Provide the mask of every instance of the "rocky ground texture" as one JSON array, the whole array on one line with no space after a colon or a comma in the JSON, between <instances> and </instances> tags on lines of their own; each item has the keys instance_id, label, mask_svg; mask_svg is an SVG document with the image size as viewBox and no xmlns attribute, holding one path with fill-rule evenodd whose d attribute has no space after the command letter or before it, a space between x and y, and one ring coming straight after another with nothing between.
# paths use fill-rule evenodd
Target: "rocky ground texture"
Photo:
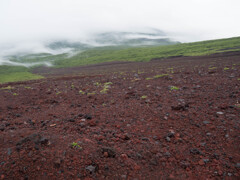
<instances>
[{"instance_id":1,"label":"rocky ground texture","mask_svg":"<svg viewBox=\"0 0 240 180\"><path fill-rule=\"evenodd\" d=\"M49 73L49 69L40 68L35 71L46 76L46 79L33 81L0 85L0 179L140 179L240 179L240 52L233 52L201 57L180 57L162 60L156 59L146 63L108 63L77 68L55 69Z\"/></svg>"}]
</instances>

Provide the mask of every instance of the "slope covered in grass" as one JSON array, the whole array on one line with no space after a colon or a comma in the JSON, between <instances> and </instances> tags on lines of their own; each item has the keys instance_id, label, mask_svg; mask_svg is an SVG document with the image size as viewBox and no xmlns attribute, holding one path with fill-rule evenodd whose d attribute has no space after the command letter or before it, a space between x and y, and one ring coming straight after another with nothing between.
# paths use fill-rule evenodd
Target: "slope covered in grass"
<instances>
[{"instance_id":1,"label":"slope covered in grass","mask_svg":"<svg viewBox=\"0 0 240 180\"><path fill-rule=\"evenodd\" d=\"M65 59L60 59L54 63L56 67L66 67L83 65L114 61L148 61L154 58L165 58L173 56L195 56L208 55L221 52L232 51L240 51L240 37L233 38L216 40L205 41L192 43L186 43L173 45L153 47L129 48L126 49L122 48L112 48L108 47L100 48L96 48L89 50L83 52L69 58Z\"/></svg>"},{"instance_id":2,"label":"slope covered in grass","mask_svg":"<svg viewBox=\"0 0 240 180\"><path fill-rule=\"evenodd\" d=\"M130 48L125 46L121 46L99 47L87 50L71 56L65 53L57 55L43 54L45 55L40 54L35 56L31 54L23 57L19 59L13 59L13 61L29 63L43 62L51 62L54 66L52 67L58 68L71 67L92 64L115 61L149 61L155 58L165 58L175 56L195 56L208 55L221 52L234 51L240 51L240 37L233 38L214 40L191 43L187 43L171 45L164 46L138 47ZM27 80L36 79L42 78L42 76L36 75L31 73L31 69L25 67L9 66L0 66L0 83L19 81Z\"/></svg>"},{"instance_id":3,"label":"slope covered in grass","mask_svg":"<svg viewBox=\"0 0 240 180\"><path fill-rule=\"evenodd\" d=\"M34 74L31 73L28 68L24 67L16 66L0 66L0 83L12 82L23 81L36 79L40 79L43 78L42 76Z\"/></svg>"}]
</instances>

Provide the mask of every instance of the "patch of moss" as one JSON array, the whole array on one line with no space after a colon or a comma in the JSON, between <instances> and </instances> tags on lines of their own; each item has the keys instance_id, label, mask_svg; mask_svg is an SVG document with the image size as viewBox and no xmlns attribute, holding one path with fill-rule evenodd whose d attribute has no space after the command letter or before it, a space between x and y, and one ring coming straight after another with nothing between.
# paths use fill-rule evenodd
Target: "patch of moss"
<instances>
[{"instance_id":1,"label":"patch of moss","mask_svg":"<svg viewBox=\"0 0 240 180\"><path fill-rule=\"evenodd\" d=\"M98 82L95 82L94 85L99 86L102 84Z\"/></svg>"},{"instance_id":2,"label":"patch of moss","mask_svg":"<svg viewBox=\"0 0 240 180\"><path fill-rule=\"evenodd\" d=\"M100 92L100 93L105 94L106 94L109 89L111 84L113 83L111 82L107 82L105 83L104 84L103 88Z\"/></svg>"},{"instance_id":3,"label":"patch of moss","mask_svg":"<svg viewBox=\"0 0 240 180\"><path fill-rule=\"evenodd\" d=\"M11 90L16 88L9 86L1 88L0 89L5 90Z\"/></svg>"},{"instance_id":4,"label":"patch of moss","mask_svg":"<svg viewBox=\"0 0 240 180\"><path fill-rule=\"evenodd\" d=\"M154 79L164 77L169 75L167 74L162 74L160 75L156 75L155 74Z\"/></svg>"},{"instance_id":5,"label":"patch of moss","mask_svg":"<svg viewBox=\"0 0 240 180\"><path fill-rule=\"evenodd\" d=\"M5 74L1 74L0 77L0 83L12 82L23 81L31 80L40 79L44 78L44 77L39 75L33 74L29 72L15 72L17 73L12 72L14 73Z\"/></svg>"},{"instance_id":6,"label":"patch of moss","mask_svg":"<svg viewBox=\"0 0 240 180\"><path fill-rule=\"evenodd\" d=\"M82 149L82 148L78 143L74 142L72 144L71 142L71 147L74 148L78 149Z\"/></svg>"},{"instance_id":7,"label":"patch of moss","mask_svg":"<svg viewBox=\"0 0 240 180\"><path fill-rule=\"evenodd\" d=\"M92 93L87 93L87 95L95 95L97 93L94 92L90 92Z\"/></svg>"},{"instance_id":8,"label":"patch of moss","mask_svg":"<svg viewBox=\"0 0 240 180\"><path fill-rule=\"evenodd\" d=\"M217 67L209 67L208 69L210 70L217 69Z\"/></svg>"},{"instance_id":9,"label":"patch of moss","mask_svg":"<svg viewBox=\"0 0 240 180\"><path fill-rule=\"evenodd\" d=\"M55 95L58 95L62 93L59 91L55 93L57 94Z\"/></svg>"},{"instance_id":10,"label":"patch of moss","mask_svg":"<svg viewBox=\"0 0 240 180\"><path fill-rule=\"evenodd\" d=\"M169 76L169 74L161 74L159 75L154 75L156 76L149 78L151 77L147 78L146 79L146 80L150 80L159 78L167 76Z\"/></svg>"},{"instance_id":11,"label":"patch of moss","mask_svg":"<svg viewBox=\"0 0 240 180\"><path fill-rule=\"evenodd\" d=\"M81 89L79 92L81 94L85 94L85 91L84 93Z\"/></svg>"},{"instance_id":12,"label":"patch of moss","mask_svg":"<svg viewBox=\"0 0 240 180\"><path fill-rule=\"evenodd\" d=\"M179 90L180 88L175 86L171 86L171 88L169 89L174 90Z\"/></svg>"}]
</instances>

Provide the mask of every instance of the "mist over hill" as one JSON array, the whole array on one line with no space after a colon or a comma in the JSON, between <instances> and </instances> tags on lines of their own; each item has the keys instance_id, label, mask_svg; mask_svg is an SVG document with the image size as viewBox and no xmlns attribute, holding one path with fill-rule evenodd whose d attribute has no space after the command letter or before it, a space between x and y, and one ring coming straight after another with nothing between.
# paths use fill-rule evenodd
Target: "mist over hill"
<instances>
[{"instance_id":1,"label":"mist over hill","mask_svg":"<svg viewBox=\"0 0 240 180\"><path fill-rule=\"evenodd\" d=\"M56 61L61 55L61 59L70 57L80 53L86 50L94 48L106 47L117 48L137 47L156 46L176 44L180 42L172 40L168 37L166 33L156 29L150 29L149 32L109 32L97 33L83 39L69 40L54 40L46 42L39 43L21 44L21 49L17 46L13 46L4 49L3 47L0 53L0 65L16 65L29 66L42 65L51 66L51 61Z\"/></svg>"}]
</instances>

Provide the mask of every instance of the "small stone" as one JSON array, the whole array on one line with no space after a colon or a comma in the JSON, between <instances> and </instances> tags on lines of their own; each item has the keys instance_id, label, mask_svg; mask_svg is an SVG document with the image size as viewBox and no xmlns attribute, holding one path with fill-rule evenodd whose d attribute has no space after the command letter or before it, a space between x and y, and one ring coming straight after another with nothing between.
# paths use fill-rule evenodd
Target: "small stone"
<instances>
[{"instance_id":1,"label":"small stone","mask_svg":"<svg viewBox=\"0 0 240 180\"><path fill-rule=\"evenodd\" d=\"M4 131L5 129L5 127L1 126L0 129L0 131Z\"/></svg>"},{"instance_id":2,"label":"small stone","mask_svg":"<svg viewBox=\"0 0 240 180\"><path fill-rule=\"evenodd\" d=\"M228 176L232 176L232 173L228 173Z\"/></svg>"},{"instance_id":3,"label":"small stone","mask_svg":"<svg viewBox=\"0 0 240 180\"><path fill-rule=\"evenodd\" d=\"M10 148L8 148L8 155L11 155L12 153L12 149Z\"/></svg>"},{"instance_id":4,"label":"small stone","mask_svg":"<svg viewBox=\"0 0 240 180\"><path fill-rule=\"evenodd\" d=\"M150 140L146 137L145 137L140 138L144 141L148 141Z\"/></svg>"},{"instance_id":5,"label":"small stone","mask_svg":"<svg viewBox=\"0 0 240 180\"><path fill-rule=\"evenodd\" d=\"M104 170L108 171L109 170L109 166L108 165L104 165Z\"/></svg>"},{"instance_id":6,"label":"small stone","mask_svg":"<svg viewBox=\"0 0 240 180\"><path fill-rule=\"evenodd\" d=\"M203 121L203 124L209 124L211 122L207 121Z\"/></svg>"},{"instance_id":7,"label":"small stone","mask_svg":"<svg viewBox=\"0 0 240 180\"><path fill-rule=\"evenodd\" d=\"M190 163L186 161L181 161L180 163L181 167L185 169L189 167L190 165Z\"/></svg>"},{"instance_id":8,"label":"small stone","mask_svg":"<svg viewBox=\"0 0 240 180\"><path fill-rule=\"evenodd\" d=\"M70 119L67 121L71 122L75 122L75 120L74 119Z\"/></svg>"},{"instance_id":9,"label":"small stone","mask_svg":"<svg viewBox=\"0 0 240 180\"><path fill-rule=\"evenodd\" d=\"M98 125L97 124L96 121L92 120L88 122L88 125L93 127L94 126Z\"/></svg>"},{"instance_id":10,"label":"small stone","mask_svg":"<svg viewBox=\"0 0 240 180\"><path fill-rule=\"evenodd\" d=\"M208 163L209 161L209 159L203 159L204 163Z\"/></svg>"},{"instance_id":11,"label":"small stone","mask_svg":"<svg viewBox=\"0 0 240 180\"><path fill-rule=\"evenodd\" d=\"M41 137L40 142L42 145L46 145L50 142L49 141L47 138Z\"/></svg>"},{"instance_id":12,"label":"small stone","mask_svg":"<svg viewBox=\"0 0 240 180\"><path fill-rule=\"evenodd\" d=\"M91 120L92 119L92 115L88 114L87 114L83 117L86 119Z\"/></svg>"},{"instance_id":13,"label":"small stone","mask_svg":"<svg viewBox=\"0 0 240 180\"><path fill-rule=\"evenodd\" d=\"M222 112L217 112L216 114L221 115L225 114Z\"/></svg>"},{"instance_id":14,"label":"small stone","mask_svg":"<svg viewBox=\"0 0 240 180\"><path fill-rule=\"evenodd\" d=\"M15 114L16 117L21 117L21 114Z\"/></svg>"},{"instance_id":15,"label":"small stone","mask_svg":"<svg viewBox=\"0 0 240 180\"><path fill-rule=\"evenodd\" d=\"M240 163L236 163L235 167L238 168L240 168Z\"/></svg>"},{"instance_id":16,"label":"small stone","mask_svg":"<svg viewBox=\"0 0 240 180\"><path fill-rule=\"evenodd\" d=\"M219 156L216 152L215 154L214 152L213 157L218 160L219 158Z\"/></svg>"},{"instance_id":17,"label":"small stone","mask_svg":"<svg viewBox=\"0 0 240 180\"><path fill-rule=\"evenodd\" d=\"M169 175L169 179L175 179L175 176L171 174Z\"/></svg>"},{"instance_id":18,"label":"small stone","mask_svg":"<svg viewBox=\"0 0 240 180\"><path fill-rule=\"evenodd\" d=\"M166 141L169 142L171 141L170 137L166 137Z\"/></svg>"},{"instance_id":19,"label":"small stone","mask_svg":"<svg viewBox=\"0 0 240 180\"><path fill-rule=\"evenodd\" d=\"M128 134L124 134L123 139L124 140L130 140L130 136Z\"/></svg>"},{"instance_id":20,"label":"small stone","mask_svg":"<svg viewBox=\"0 0 240 180\"><path fill-rule=\"evenodd\" d=\"M164 155L168 157L172 156L171 155L171 153L170 152L166 152Z\"/></svg>"},{"instance_id":21,"label":"small stone","mask_svg":"<svg viewBox=\"0 0 240 180\"><path fill-rule=\"evenodd\" d=\"M122 180L123 179L127 179L127 176L125 175L121 175Z\"/></svg>"},{"instance_id":22,"label":"small stone","mask_svg":"<svg viewBox=\"0 0 240 180\"><path fill-rule=\"evenodd\" d=\"M192 149L190 149L190 153L195 154L195 155L198 154L202 154L201 151L197 150L199 149L194 148Z\"/></svg>"},{"instance_id":23,"label":"small stone","mask_svg":"<svg viewBox=\"0 0 240 180\"><path fill-rule=\"evenodd\" d=\"M56 168L60 168L61 163L61 159L59 158L57 158L54 162L54 164Z\"/></svg>"},{"instance_id":24,"label":"small stone","mask_svg":"<svg viewBox=\"0 0 240 180\"><path fill-rule=\"evenodd\" d=\"M104 154L103 154L106 159L108 156L108 152L104 152Z\"/></svg>"},{"instance_id":25,"label":"small stone","mask_svg":"<svg viewBox=\"0 0 240 180\"><path fill-rule=\"evenodd\" d=\"M126 154L121 154L121 158L125 160L128 159L128 155Z\"/></svg>"},{"instance_id":26,"label":"small stone","mask_svg":"<svg viewBox=\"0 0 240 180\"><path fill-rule=\"evenodd\" d=\"M174 137L175 133L173 130L169 130L169 134L168 132L167 137L171 137L170 138Z\"/></svg>"},{"instance_id":27,"label":"small stone","mask_svg":"<svg viewBox=\"0 0 240 180\"><path fill-rule=\"evenodd\" d=\"M202 159L197 163L202 166L203 165L205 164L203 160Z\"/></svg>"},{"instance_id":28,"label":"small stone","mask_svg":"<svg viewBox=\"0 0 240 180\"><path fill-rule=\"evenodd\" d=\"M85 169L89 171L90 173L94 173L96 171L96 167L91 165L89 167L88 165Z\"/></svg>"},{"instance_id":29,"label":"small stone","mask_svg":"<svg viewBox=\"0 0 240 180\"><path fill-rule=\"evenodd\" d=\"M230 136L227 134L224 136L227 138Z\"/></svg>"},{"instance_id":30,"label":"small stone","mask_svg":"<svg viewBox=\"0 0 240 180\"><path fill-rule=\"evenodd\" d=\"M116 153L114 149L107 147L103 147L102 150L103 155L105 152L105 156L106 155L105 151L106 152L108 153L108 157L114 158L116 155Z\"/></svg>"},{"instance_id":31,"label":"small stone","mask_svg":"<svg viewBox=\"0 0 240 180\"><path fill-rule=\"evenodd\" d=\"M205 134L208 136L211 136L211 133L209 132Z\"/></svg>"},{"instance_id":32,"label":"small stone","mask_svg":"<svg viewBox=\"0 0 240 180\"><path fill-rule=\"evenodd\" d=\"M82 122L78 125L81 127L85 127L85 123L83 122Z\"/></svg>"}]
</instances>

